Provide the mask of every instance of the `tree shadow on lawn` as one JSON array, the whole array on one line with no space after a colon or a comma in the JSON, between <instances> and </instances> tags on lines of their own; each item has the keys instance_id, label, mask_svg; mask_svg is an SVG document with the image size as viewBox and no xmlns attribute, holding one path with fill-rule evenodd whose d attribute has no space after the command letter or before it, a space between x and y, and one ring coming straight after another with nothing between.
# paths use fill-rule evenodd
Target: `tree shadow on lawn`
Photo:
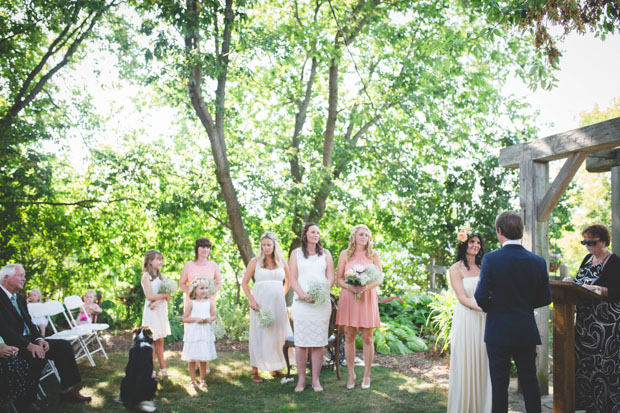
<instances>
[{"instance_id":1,"label":"tree shadow on lawn","mask_svg":"<svg viewBox=\"0 0 620 413\"><path fill-rule=\"evenodd\" d=\"M180 352L167 351L166 356L168 378L160 382L156 402L157 412L189 412L206 410L238 412L252 411L265 412L279 411L322 412L386 411L405 412L445 412L447 405L447 389L382 367L373 367L371 389L360 390L363 367L356 367L357 385L354 390L346 390L346 368L342 369L343 377L337 381L335 371L324 368L321 375L321 383L326 391L315 394L310 385L310 370L308 369L307 386L304 392L294 393L295 381L281 384L281 378L273 378L265 372L260 372L264 382L259 384L253 382L250 378L251 369L247 353L220 353L219 358L210 363L211 373L205 378L209 387L207 391L196 391L191 386L186 362L180 361ZM58 383L50 377L44 381L43 386L48 395L46 410L50 412L121 412L127 410L116 401L127 360L127 354L113 353L108 361L101 358L96 359L97 367L91 367L88 363L79 362L83 385L83 393L93 396L93 402L84 405L60 403L58 399Z\"/></svg>"}]
</instances>

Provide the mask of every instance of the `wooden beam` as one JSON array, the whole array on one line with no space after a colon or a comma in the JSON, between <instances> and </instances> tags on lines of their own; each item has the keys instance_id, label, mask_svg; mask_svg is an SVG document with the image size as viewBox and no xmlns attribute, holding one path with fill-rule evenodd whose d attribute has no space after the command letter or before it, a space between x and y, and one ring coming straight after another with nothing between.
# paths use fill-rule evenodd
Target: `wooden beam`
<instances>
[{"instance_id":1,"label":"wooden beam","mask_svg":"<svg viewBox=\"0 0 620 413\"><path fill-rule=\"evenodd\" d=\"M517 168L522 160L530 159L536 161L549 161L563 158L576 151L595 152L620 146L620 117L613 119L554 135L521 144L515 145L501 149L499 157L499 165L508 168Z\"/></svg>"},{"instance_id":2,"label":"wooden beam","mask_svg":"<svg viewBox=\"0 0 620 413\"><path fill-rule=\"evenodd\" d=\"M586 160L586 171L593 173L606 172L610 171L612 167L616 166L620 166L620 149L612 149L608 150L597 152L590 154Z\"/></svg>"},{"instance_id":3,"label":"wooden beam","mask_svg":"<svg viewBox=\"0 0 620 413\"><path fill-rule=\"evenodd\" d=\"M538 205L537 210L537 220L540 222L547 221L550 215L581 165L588 155L588 152L575 152L570 154L562 167L560 171L547 191L544 197Z\"/></svg>"},{"instance_id":4,"label":"wooden beam","mask_svg":"<svg viewBox=\"0 0 620 413\"><path fill-rule=\"evenodd\" d=\"M536 162L532 160L522 160L520 164L520 202L524 224L524 232L522 243L524 247L541 256L548 262L549 258L549 239L548 222L538 222L536 211L538 205L547 191L549 166L547 162ZM549 352L549 326L550 312L548 306L536 309L535 314L536 322L542 343L537 349L536 370L540 391L543 396L549 394L548 356Z\"/></svg>"},{"instance_id":5,"label":"wooden beam","mask_svg":"<svg viewBox=\"0 0 620 413\"><path fill-rule=\"evenodd\" d=\"M612 202L611 200L612 208L612 250L616 255L620 255L620 166L611 167L611 194Z\"/></svg>"}]
</instances>

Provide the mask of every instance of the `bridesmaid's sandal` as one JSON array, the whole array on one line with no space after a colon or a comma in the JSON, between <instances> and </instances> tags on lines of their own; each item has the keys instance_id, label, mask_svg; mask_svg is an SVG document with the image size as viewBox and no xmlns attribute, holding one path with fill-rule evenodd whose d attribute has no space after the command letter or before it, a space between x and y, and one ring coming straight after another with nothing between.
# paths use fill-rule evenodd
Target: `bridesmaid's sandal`
<instances>
[{"instance_id":1,"label":"bridesmaid's sandal","mask_svg":"<svg viewBox=\"0 0 620 413\"><path fill-rule=\"evenodd\" d=\"M362 389L369 389L370 387L371 380L370 377L367 377L367 382L365 377L361 386Z\"/></svg>"},{"instance_id":2,"label":"bridesmaid's sandal","mask_svg":"<svg viewBox=\"0 0 620 413\"><path fill-rule=\"evenodd\" d=\"M196 380L192 380L191 382L191 386L196 390L200 390L200 387L197 381Z\"/></svg>"},{"instance_id":3,"label":"bridesmaid's sandal","mask_svg":"<svg viewBox=\"0 0 620 413\"><path fill-rule=\"evenodd\" d=\"M166 368L162 368L160 371L160 376L163 378L168 377Z\"/></svg>"},{"instance_id":4,"label":"bridesmaid's sandal","mask_svg":"<svg viewBox=\"0 0 620 413\"><path fill-rule=\"evenodd\" d=\"M201 380L200 383L200 388L204 390L205 390L209 387L208 386L205 380Z\"/></svg>"},{"instance_id":5,"label":"bridesmaid's sandal","mask_svg":"<svg viewBox=\"0 0 620 413\"><path fill-rule=\"evenodd\" d=\"M251 379L256 383L262 383L263 381L258 374L259 373L255 373L251 375Z\"/></svg>"}]
</instances>

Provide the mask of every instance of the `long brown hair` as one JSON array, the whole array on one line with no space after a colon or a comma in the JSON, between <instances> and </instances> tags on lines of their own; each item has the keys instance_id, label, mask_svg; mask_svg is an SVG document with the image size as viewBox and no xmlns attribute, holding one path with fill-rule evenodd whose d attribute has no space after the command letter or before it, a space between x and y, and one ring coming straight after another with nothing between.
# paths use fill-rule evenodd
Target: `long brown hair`
<instances>
[{"instance_id":1,"label":"long brown hair","mask_svg":"<svg viewBox=\"0 0 620 413\"><path fill-rule=\"evenodd\" d=\"M309 254L307 248L307 240L306 235L310 227L315 226L319 228L318 224L311 222L307 222L302 230L301 237L301 247L304 258L308 258ZM318 256L322 255L323 249L321 242L319 237L319 240L316 245L316 252Z\"/></svg>"},{"instance_id":2,"label":"long brown hair","mask_svg":"<svg viewBox=\"0 0 620 413\"><path fill-rule=\"evenodd\" d=\"M147 251L144 258L143 265L143 271L149 274L151 280L154 280L156 278L161 278L162 274L161 274L160 270L156 270L152 267L151 262L154 258L161 257L163 260L163 254L156 250L152 249Z\"/></svg>"}]
</instances>

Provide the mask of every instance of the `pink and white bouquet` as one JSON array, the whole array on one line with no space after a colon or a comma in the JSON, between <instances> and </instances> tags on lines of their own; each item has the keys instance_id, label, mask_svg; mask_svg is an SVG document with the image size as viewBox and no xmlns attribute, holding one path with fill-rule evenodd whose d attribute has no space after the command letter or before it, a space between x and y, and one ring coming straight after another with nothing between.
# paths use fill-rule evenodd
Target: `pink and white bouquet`
<instances>
[{"instance_id":1,"label":"pink and white bouquet","mask_svg":"<svg viewBox=\"0 0 620 413\"><path fill-rule=\"evenodd\" d=\"M354 286L364 286L376 283L380 283L383 279L383 274L375 264L370 264L365 266L361 265L355 265L347 270L344 275L344 280L346 284ZM360 299L360 293L354 293L355 300Z\"/></svg>"}]
</instances>

